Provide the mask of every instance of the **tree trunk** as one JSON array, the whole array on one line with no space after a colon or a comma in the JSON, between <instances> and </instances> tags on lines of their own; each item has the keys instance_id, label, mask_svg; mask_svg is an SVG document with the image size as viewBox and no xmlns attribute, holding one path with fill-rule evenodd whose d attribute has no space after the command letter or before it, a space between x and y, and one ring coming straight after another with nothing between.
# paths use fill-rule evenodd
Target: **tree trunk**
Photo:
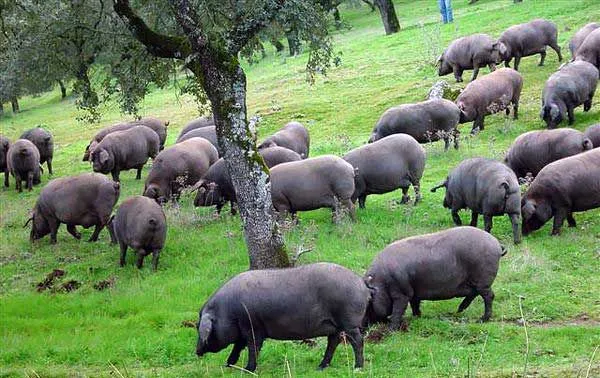
<instances>
[{"instance_id":1,"label":"tree trunk","mask_svg":"<svg viewBox=\"0 0 600 378\"><path fill-rule=\"evenodd\" d=\"M342 25L340 13L337 7L334 7L333 10L333 15L336 29L340 29Z\"/></svg>"},{"instance_id":2,"label":"tree trunk","mask_svg":"<svg viewBox=\"0 0 600 378\"><path fill-rule=\"evenodd\" d=\"M20 109L17 97L12 97L11 100L12 108L12 112L16 114L17 113L21 110Z\"/></svg>"},{"instance_id":3,"label":"tree trunk","mask_svg":"<svg viewBox=\"0 0 600 378\"><path fill-rule=\"evenodd\" d=\"M386 34L387 35L395 33L399 31L400 27L392 0L375 0L374 2L378 9L379 9L384 26Z\"/></svg>"},{"instance_id":4,"label":"tree trunk","mask_svg":"<svg viewBox=\"0 0 600 378\"><path fill-rule=\"evenodd\" d=\"M61 93L61 99L65 99L67 95L67 91L65 86L62 80L58 79L60 80L57 80L60 87Z\"/></svg>"},{"instance_id":5,"label":"tree trunk","mask_svg":"<svg viewBox=\"0 0 600 378\"><path fill-rule=\"evenodd\" d=\"M298 33L296 29L293 28L286 32L286 37L287 37L290 56L295 56L300 54L300 41L298 35Z\"/></svg>"},{"instance_id":6,"label":"tree trunk","mask_svg":"<svg viewBox=\"0 0 600 378\"><path fill-rule=\"evenodd\" d=\"M283 51L285 48L285 46L278 40L274 38L271 40L271 44L276 48L276 50L278 53Z\"/></svg>"},{"instance_id":7,"label":"tree trunk","mask_svg":"<svg viewBox=\"0 0 600 378\"><path fill-rule=\"evenodd\" d=\"M76 75L77 80L78 78L78 83L76 83L76 92L81 96L80 103L83 108L95 108L99 103L97 95L93 89L90 82L88 74L89 65L82 59L79 64L79 66Z\"/></svg>"},{"instance_id":8,"label":"tree trunk","mask_svg":"<svg viewBox=\"0 0 600 378\"><path fill-rule=\"evenodd\" d=\"M224 63L207 63L216 58L205 52L200 57L202 74L207 94L210 100L215 120L220 152L226 162L235 189L250 262L250 269L280 268L289 266L289 261L282 236L273 213L270 189L268 171L256 148L254 133L247 121L246 94L246 77L236 57L230 57L231 61Z\"/></svg>"}]
</instances>

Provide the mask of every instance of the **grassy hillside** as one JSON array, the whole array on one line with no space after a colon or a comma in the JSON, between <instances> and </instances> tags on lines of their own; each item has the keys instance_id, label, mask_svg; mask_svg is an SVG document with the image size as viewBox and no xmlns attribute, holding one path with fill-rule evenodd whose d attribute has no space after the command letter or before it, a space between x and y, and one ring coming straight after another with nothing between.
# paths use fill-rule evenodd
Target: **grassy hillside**
<instances>
[{"instance_id":1,"label":"grassy hillside","mask_svg":"<svg viewBox=\"0 0 600 378\"><path fill-rule=\"evenodd\" d=\"M47 175L31 193L16 194L13 187L0 190L0 376L164 376L237 376L245 373L223 367L228 352L195 357L196 331L181 322L197 320L197 312L208 296L230 277L248 268L240 221L228 215L214 216L212 209L193 209L191 195L185 198L180 208L166 207L169 225L168 238L157 273L152 273L148 260L143 270L136 269L130 252L126 268L118 267L118 247L110 245L108 233L103 232L98 243L73 240L62 226L55 246L47 238L30 245L29 230L22 227L40 191L49 179ZM365 368L354 371L351 347L340 346L329 369L322 373L315 370L325 349L325 339L318 339L316 348L293 342L267 341L260 356L257 374L265 376L486 376L600 376L600 209L577 214L578 228L564 228L561 236L550 237L550 223L514 247L508 217L495 218L492 233L509 249L495 282L494 316L489 324L476 323L484 308L479 297L464 314L455 315L460 299L422 303L423 317L409 320L409 332L394 334L365 346ZM465 0L455 0L455 23L440 26L436 1L395 1L403 31L384 37L378 14L362 9L341 9L347 28L335 33L335 45L343 63L311 87L304 81L306 54L294 59L271 52L261 63L247 67L249 113L264 116L258 133L263 137L293 118L305 123L311 132L311 155L340 154L365 143L380 114L390 106L424 99L430 86L438 79L431 63L449 42L459 36L480 32L497 36L508 26L543 16L556 22L565 57L569 57L567 41L578 28L600 16L600 3L596 0L527 0L516 6L509 0L482 0L470 7ZM487 118L485 132L470 138L470 125L463 126L462 148L444 153L442 142L426 146L428 158L422 184L424 199L419 205L396 205L400 192L370 197L357 222L332 226L327 209L300 214L300 225L289 229L284 237L291 252L303 246L314 249L300 258L300 263L327 261L339 263L362 275L375 255L389 243L404 237L453 227L449 211L442 207L443 190L433 194L427 190L445 178L447 172L465 158L477 156L501 158L512 141L522 132L544 128L538 116L543 83L559 65L555 52L549 51L545 67L537 67L539 57L524 58L520 67L525 79L518 122L498 114ZM0 118L1 133L14 140L26 129L42 123L55 135L55 176L60 177L92 170L80 157L94 131L122 118L115 104L104 106L101 125L78 124L73 100L61 101L58 90L39 97L22 99L22 113ZM180 128L198 113L192 100L173 89L152 92L143 103L142 113L171 120L167 145L173 144ZM35 285L55 268L67 271L61 283L76 279L82 285L71 293L37 293ZM600 121L600 95L586 114L578 107L574 127L580 130ZM121 201L133 194L141 194L143 186L132 171L123 173ZM113 286L103 291L95 290L94 284L109 279ZM92 233L84 230L84 239Z\"/></svg>"}]
</instances>

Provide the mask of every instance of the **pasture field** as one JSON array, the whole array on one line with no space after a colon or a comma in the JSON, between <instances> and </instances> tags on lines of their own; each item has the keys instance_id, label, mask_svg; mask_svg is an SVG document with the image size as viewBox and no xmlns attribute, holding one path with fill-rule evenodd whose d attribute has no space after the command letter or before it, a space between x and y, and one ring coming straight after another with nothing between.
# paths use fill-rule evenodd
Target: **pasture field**
<instances>
[{"instance_id":1,"label":"pasture field","mask_svg":"<svg viewBox=\"0 0 600 378\"><path fill-rule=\"evenodd\" d=\"M118 267L118 247L109 244L109 234L103 230L98 243L74 240L62 226L56 245L50 245L48 237L30 245L29 230L22 227L42 187L50 180L45 174L41 185L19 195L13 188L0 190L0 376L57 377L125 377L244 376L242 371L223 367L228 351L195 357L196 330L184 325L196 321L199 307L227 279L248 268L248 261L239 219L224 213L217 218L209 208L193 209L191 194L184 198L179 208L167 207L168 235L157 273L152 272L148 259L143 270L136 269L131 251L125 268ZM480 297L461 315L454 314L461 299L422 303L423 317L416 319L408 315L409 330L365 343L365 368L354 371L351 346L340 345L330 367L322 373L316 370L327 340L318 338L316 347L293 342L267 340L258 361L258 376L316 376L421 377L456 376L507 377L511 376L600 377L600 209L576 214L577 228L564 228L561 236L549 237L551 222L514 246L508 217L495 218L492 233L508 248L493 288L496 295L491 323L477 323L484 309ZM515 6L511 0L482 0L468 7L467 0L454 0L455 23L440 26L436 1L395 1L403 31L386 37L377 12L370 13L367 7L340 9L346 28L334 32L335 50L341 54L341 65L310 87L305 80L306 53L296 58L276 55L269 46L267 58L247 68L249 115L260 114L259 137L265 136L293 118L306 124L311 133L311 156L342 153L365 143L380 114L390 106L423 100L438 77L433 63L446 44L457 37L482 31L497 37L506 27L543 16L557 23L565 58L570 58L566 43L577 29L600 16L599 0L527 0ZM301 264L320 261L337 262L362 275L375 255L393 240L452 227L450 212L442 207L443 190L430 194L429 189L444 179L449 170L467 157L482 156L501 159L511 142L522 132L544 128L539 116L541 91L545 81L559 66L556 54L550 50L544 67L537 67L539 57L524 58L520 68L525 80L517 122L500 114L486 118L486 130L474 137L469 136L470 125L462 125L461 149L443 152L443 142L426 145L428 158L422 184L424 199L418 206L397 204L400 192L368 197L366 209L357 211L358 221L332 225L328 209L300 214L300 225L286 229L285 237L290 254L299 248L313 248L298 259ZM96 130L123 118L116 104L104 105L101 124L79 124L73 98L61 102L59 90L21 101L22 113L0 118L1 133L14 140L26 129L42 123L54 134L56 146L54 164L56 178L92 170L81 158L84 148ZM168 145L173 144L181 127L198 114L193 100L186 96L176 96L177 88L151 91L142 105L141 114L170 120ZM73 280L81 284L74 292L37 292L36 284L56 268L67 272L57 285ZM575 128L581 130L600 121L600 92L588 114L577 108ZM143 190L143 181L136 181L134 171L123 172L120 201ZM106 279L109 287L101 291L93 287ZM83 231L84 240L92 229ZM239 364L245 364L245 351Z\"/></svg>"}]
</instances>

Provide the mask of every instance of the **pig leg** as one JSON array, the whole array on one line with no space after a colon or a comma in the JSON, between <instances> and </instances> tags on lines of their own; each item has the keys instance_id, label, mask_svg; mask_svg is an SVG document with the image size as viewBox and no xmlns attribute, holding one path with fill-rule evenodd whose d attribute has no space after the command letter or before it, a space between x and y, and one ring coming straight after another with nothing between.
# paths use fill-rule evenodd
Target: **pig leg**
<instances>
[{"instance_id":1,"label":"pig leg","mask_svg":"<svg viewBox=\"0 0 600 378\"><path fill-rule=\"evenodd\" d=\"M452 217L453 220L456 226L460 226L462 225L462 221L458 213L459 209L452 209L451 213Z\"/></svg>"},{"instance_id":2,"label":"pig leg","mask_svg":"<svg viewBox=\"0 0 600 378\"><path fill-rule=\"evenodd\" d=\"M462 76L463 71L459 66L455 65L451 68L453 68L453 73L457 82L461 82L463 81Z\"/></svg>"},{"instance_id":3,"label":"pig leg","mask_svg":"<svg viewBox=\"0 0 600 378\"><path fill-rule=\"evenodd\" d=\"M403 195L400 203L403 204L405 204L409 202L410 201L410 197L408 194L408 192L409 188L407 187L403 188L401 188L402 190Z\"/></svg>"},{"instance_id":4,"label":"pig leg","mask_svg":"<svg viewBox=\"0 0 600 378\"><path fill-rule=\"evenodd\" d=\"M92 235L88 241L90 242L94 242L98 240L98 238L100 231L104 228L105 224L104 223L100 223L96 225L94 231Z\"/></svg>"},{"instance_id":5,"label":"pig leg","mask_svg":"<svg viewBox=\"0 0 600 378\"><path fill-rule=\"evenodd\" d=\"M443 138L445 143L444 148L445 153L447 151L448 151L450 143L450 138L451 137L447 136Z\"/></svg>"},{"instance_id":6,"label":"pig leg","mask_svg":"<svg viewBox=\"0 0 600 378\"><path fill-rule=\"evenodd\" d=\"M8 188L9 186L9 174L8 169L4 171L4 186Z\"/></svg>"},{"instance_id":7,"label":"pig leg","mask_svg":"<svg viewBox=\"0 0 600 378\"><path fill-rule=\"evenodd\" d=\"M457 312L460 313L467 309L477 295L477 294L474 290L473 292L467 295L460 304L458 308Z\"/></svg>"},{"instance_id":8,"label":"pig leg","mask_svg":"<svg viewBox=\"0 0 600 378\"><path fill-rule=\"evenodd\" d=\"M406 329L406 324L403 318L406 308L409 302L409 298L401 293L392 293L392 298L393 302L392 307L392 314L390 320L390 328L393 330Z\"/></svg>"},{"instance_id":9,"label":"pig leg","mask_svg":"<svg viewBox=\"0 0 600 378\"><path fill-rule=\"evenodd\" d=\"M512 103L513 107L513 119L517 120L518 118L518 117L519 99L513 99Z\"/></svg>"},{"instance_id":10,"label":"pig leg","mask_svg":"<svg viewBox=\"0 0 600 378\"><path fill-rule=\"evenodd\" d=\"M333 357L335 351L337 347L340 343L341 339L340 333L336 333L331 335L328 335L326 351L322 360L318 367L318 369L322 370L329 366Z\"/></svg>"},{"instance_id":11,"label":"pig leg","mask_svg":"<svg viewBox=\"0 0 600 378\"><path fill-rule=\"evenodd\" d=\"M567 220L569 227L576 227L577 225L572 213L568 213L567 216Z\"/></svg>"},{"instance_id":12,"label":"pig leg","mask_svg":"<svg viewBox=\"0 0 600 378\"><path fill-rule=\"evenodd\" d=\"M553 227L551 233L551 235L560 235L562 226L564 222L565 218L567 218L568 214L566 210L564 209L558 209L554 214Z\"/></svg>"},{"instance_id":13,"label":"pig leg","mask_svg":"<svg viewBox=\"0 0 600 378\"><path fill-rule=\"evenodd\" d=\"M421 301L418 299L414 297L410 300L410 303L412 311L413 316L417 317L420 316L421 316L420 303Z\"/></svg>"},{"instance_id":14,"label":"pig leg","mask_svg":"<svg viewBox=\"0 0 600 378\"><path fill-rule=\"evenodd\" d=\"M146 253L144 249L140 248L137 252L137 256L136 265L138 269L141 269L143 266L144 257L146 256Z\"/></svg>"},{"instance_id":15,"label":"pig leg","mask_svg":"<svg viewBox=\"0 0 600 378\"><path fill-rule=\"evenodd\" d=\"M588 100L583 103L584 105L584 112L588 112L591 109L592 105L592 99L590 99Z\"/></svg>"},{"instance_id":16,"label":"pig leg","mask_svg":"<svg viewBox=\"0 0 600 378\"><path fill-rule=\"evenodd\" d=\"M365 206L367 195L365 194L359 197L358 196L359 207L364 210Z\"/></svg>"},{"instance_id":17,"label":"pig leg","mask_svg":"<svg viewBox=\"0 0 600 378\"><path fill-rule=\"evenodd\" d=\"M555 42L554 42L549 46L557 53L559 61L560 62L562 62L563 58L562 59L561 49L557 43Z\"/></svg>"},{"instance_id":18,"label":"pig leg","mask_svg":"<svg viewBox=\"0 0 600 378\"><path fill-rule=\"evenodd\" d=\"M504 61L505 67L510 68L510 63L512 59L512 57Z\"/></svg>"},{"instance_id":19,"label":"pig leg","mask_svg":"<svg viewBox=\"0 0 600 378\"><path fill-rule=\"evenodd\" d=\"M473 124L471 134L476 134L477 130L482 131L484 130L484 116L482 115L476 118Z\"/></svg>"},{"instance_id":20,"label":"pig leg","mask_svg":"<svg viewBox=\"0 0 600 378\"><path fill-rule=\"evenodd\" d=\"M50 175L53 175L52 164L52 158L48 158L47 161L47 165L49 172Z\"/></svg>"},{"instance_id":21,"label":"pig leg","mask_svg":"<svg viewBox=\"0 0 600 378\"><path fill-rule=\"evenodd\" d=\"M510 214L511 224L512 224L513 236L513 240L515 244L519 244L521 241L521 236L519 228L519 220L520 216L517 214Z\"/></svg>"},{"instance_id":22,"label":"pig leg","mask_svg":"<svg viewBox=\"0 0 600 378\"><path fill-rule=\"evenodd\" d=\"M80 233L76 230L76 226L71 224L68 224L67 226L67 230L75 239L80 240L81 238L81 233Z\"/></svg>"},{"instance_id":23,"label":"pig leg","mask_svg":"<svg viewBox=\"0 0 600 378\"><path fill-rule=\"evenodd\" d=\"M248 341L248 361L245 369L252 372L256 371L257 363L257 359L263 344L264 338L259 334L255 332L251 334L247 337Z\"/></svg>"},{"instance_id":24,"label":"pig leg","mask_svg":"<svg viewBox=\"0 0 600 378\"><path fill-rule=\"evenodd\" d=\"M160 250L153 250L152 253L152 260L153 270L156 271L157 269L158 264L159 260Z\"/></svg>"},{"instance_id":25,"label":"pig leg","mask_svg":"<svg viewBox=\"0 0 600 378\"><path fill-rule=\"evenodd\" d=\"M115 170L111 171L111 176L112 174L113 181L118 182L120 181L119 177L120 173L118 170Z\"/></svg>"},{"instance_id":26,"label":"pig leg","mask_svg":"<svg viewBox=\"0 0 600 378\"><path fill-rule=\"evenodd\" d=\"M491 72L495 71L496 69L496 64L492 63L489 63L488 66Z\"/></svg>"},{"instance_id":27,"label":"pig leg","mask_svg":"<svg viewBox=\"0 0 600 378\"><path fill-rule=\"evenodd\" d=\"M482 322L486 322L491 318L492 312L492 303L495 295L494 294L491 288L488 287L477 291L479 292L479 293L483 299L484 303L484 314L480 320Z\"/></svg>"},{"instance_id":28,"label":"pig leg","mask_svg":"<svg viewBox=\"0 0 600 378\"><path fill-rule=\"evenodd\" d=\"M460 132L458 129L454 129L453 131L454 147L456 149L460 148L459 147Z\"/></svg>"},{"instance_id":29,"label":"pig leg","mask_svg":"<svg viewBox=\"0 0 600 378\"><path fill-rule=\"evenodd\" d=\"M575 121L574 112L574 108L571 106L567 106L568 118L568 124L572 126Z\"/></svg>"},{"instance_id":30,"label":"pig leg","mask_svg":"<svg viewBox=\"0 0 600 378\"><path fill-rule=\"evenodd\" d=\"M136 180L140 180L141 178L141 174L143 167L144 166L141 166L137 168L136 179Z\"/></svg>"},{"instance_id":31,"label":"pig leg","mask_svg":"<svg viewBox=\"0 0 600 378\"><path fill-rule=\"evenodd\" d=\"M120 265L121 267L125 266L126 260L126 254L128 246L123 242L120 242Z\"/></svg>"},{"instance_id":32,"label":"pig leg","mask_svg":"<svg viewBox=\"0 0 600 378\"><path fill-rule=\"evenodd\" d=\"M484 214L484 230L489 233L491 233L492 225L493 227L493 222L492 220L493 216L488 214Z\"/></svg>"},{"instance_id":33,"label":"pig leg","mask_svg":"<svg viewBox=\"0 0 600 378\"><path fill-rule=\"evenodd\" d=\"M57 219L52 218L48 218L47 220L48 226L49 224L50 232L51 244L56 244L57 242L57 232L59 228L60 224Z\"/></svg>"},{"instance_id":34,"label":"pig leg","mask_svg":"<svg viewBox=\"0 0 600 378\"><path fill-rule=\"evenodd\" d=\"M361 334L359 328L353 328L355 329L347 330L345 332L348 340L353 348L355 359L355 368L359 368L363 367L364 362L363 355L363 339Z\"/></svg>"},{"instance_id":35,"label":"pig leg","mask_svg":"<svg viewBox=\"0 0 600 378\"><path fill-rule=\"evenodd\" d=\"M545 59L546 57L546 53L545 49L541 51L540 52L540 57L541 55L540 62L538 65L539 66L543 66L544 64Z\"/></svg>"},{"instance_id":36,"label":"pig leg","mask_svg":"<svg viewBox=\"0 0 600 378\"><path fill-rule=\"evenodd\" d=\"M420 182L416 180L413 182L412 182L414 193L415 191L415 199L414 204L416 205L419 201L420 203L422 196L421 198L420 187Z\"/></svg>"},{"instance_id":37,"label":"pig leg","mask_svg":"<svg viewBox=\"0 0 600 378\"><path fill-rule=\"evenodd\" d=\"M216 208L217 214L221 215L220 214L224 204L222 203L218 203L217 205L216 203Z\"/></svg>"},{"instance_id":38,"label":"pig leg","mask_svg":"<svg viewBox=\"0 0 600 378\"><path fill-rule=\"evenodd\" d=\"M110 244L116 244L117 242L117 240L114 229L114 216L110 218L108 223L107 224L107 228L109 232L111 240Z\"/></svg>"},{"instance_id":39,"label":"pig leg","mask_svg":"<svg viewBox=\"0 0 600 378\"><path fill-rule=\"evenodd\" d=\"M477 227L478 223L478 219L479 213L473 210L472 209L471 215L471 219L470 226L475 227Z\"/></svg>"},{"instance_id":40,"label":"pig leg","mask_svg":"<svg viewBox=\"0 0 600 378\"><path fill-rule=\"evenodd\" d=\"M28 191L31 191L33 187L33 178L34 174L33 171L29 171L27 175L27 187Z\"/></svg>"},{"instance_id":41,"label":"pig leg","mask_svg":"<svg viewBox=\"0 0 600 378\"><path fill-rule=\"evenodd\" d=\"M236 364L239 359L241 352L246 346L246 342L242 339L236 341L227 360L226 365L228 367L229 367Z\"/></svg>"},{"instance_id":42,"label":"pig leg","mask_svg":"<svg viewBox=\"0 0 600 378\"><path fill-rule=\"evenodd\" d=\"M17 173L14 174L15 180L15 186L16 190L20 193L22 192L22 180L21 176Z\"/></svg>"},{"instance_id":43,"label":"pig leg","mask_svg":"<svg viewBox=\"0 0 600 378\"><path fill-rule=\"evenodd\" d=\"M514 68L517 72L518 70L518 68L521 58L520 56L515 56L515 59Z\"/></svg>"},{"instance_id":44,"label":"pig leg","mask_svg":"<svg viewBox=\"0 0 600 378\"><path fill-rule=\"evenodd\" d=\"M479 72L479 65L475 63L473 64L474 68L474 69L471 80L472 81L476 80L477 77Z\"/></svg>"}]
</instances>

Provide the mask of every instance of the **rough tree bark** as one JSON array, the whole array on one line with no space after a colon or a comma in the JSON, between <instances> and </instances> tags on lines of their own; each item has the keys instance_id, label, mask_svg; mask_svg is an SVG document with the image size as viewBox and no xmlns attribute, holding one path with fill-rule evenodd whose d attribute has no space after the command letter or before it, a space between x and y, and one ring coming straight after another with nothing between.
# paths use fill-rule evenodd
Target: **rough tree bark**
<instances>
[{"instance_id":1,"label":"rough tree bark","mask_svg":"<svg viewBox=\"0 0 600 378\"><path fill-rule=\"evenodd\" d=\"M298 37L298 33L296 29L292 28L287 31L286 32L286 36L288 43L289 52L290 56L295 56L300 54L300 45L301 47L300 41Z\"/></svg>"},{"instance_id":2,"label":"rough tree bark","mask_svg":"<svg viewBox=\"0 0 600 378\"><path fill-rule=\"evenodd\" d=\"M13 97L11 98L12 112L16 114L17 113L21 110L20 109L17 97Z\"/></svg>"},{"instance_id":3,"label":"rough tree bark","mask_svg":"<svg viewBox=\"0 0 600 378\"><path fill-rule=\"evenodd\" d=\"M374 4L376 5L380 12L386 35L392 34L397 32L401 29L399 23L392 0L374 0Z\"/></svg>"},{"instance_id":4,"label":"rough tree bark","mask_svg":"<svg viewBox=\"0 0 600 378\"><path fill-rule=\"evenodd\" d=\"M57 80L58 83L61 91L61 99L65 99L67 95L67 91L65 86L62 80Z\"/></svg>"},{"instance_id":5,"label":"rough tree bark","mask_svg":"<svg viewBox=\"0 0 600 378\"><path fill-rule=\"evenodd\" d=\"M199 25L194 21L200 19L190 5L188 0L170 0L178 23L186 35L187 39L159 34L150 29L135 13L131 8L128 0L113 0L115 10L123 20L134 36L147 47L148 51L156 56L186 60L187 67L192 71L202 85L210 101L215 120L220 152L226 162L235 188L246 241L251 269L277 268L289 266L289 261L279 229L272 212L272 205L267 170L262 159L258 153L251 128L247 120L246 97L246 78L237 57L239 51L265 20L255 20L256 24L245 25L246 30L232 30L228 41L210 41Z\"/></svg>"}]
</instances>

